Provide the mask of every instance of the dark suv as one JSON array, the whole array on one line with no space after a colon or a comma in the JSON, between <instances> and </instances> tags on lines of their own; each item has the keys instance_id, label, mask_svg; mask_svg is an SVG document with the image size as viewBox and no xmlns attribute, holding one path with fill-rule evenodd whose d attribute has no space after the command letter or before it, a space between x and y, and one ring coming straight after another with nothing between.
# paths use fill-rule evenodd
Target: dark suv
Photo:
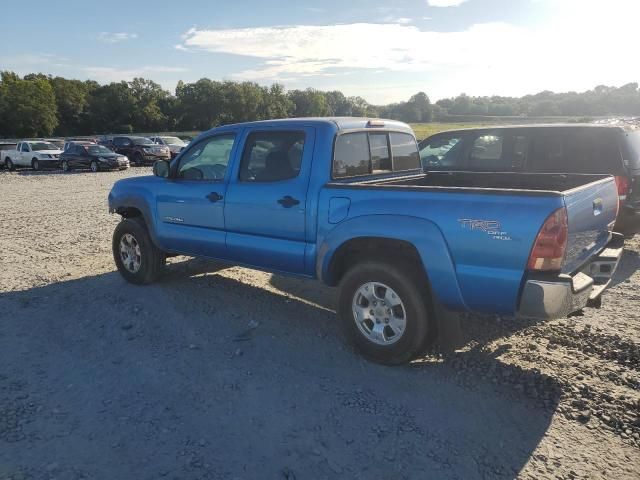
<instances>
[{"instance_id":1,"label":"dark suv","mask_svg":"<svg viewBox=\"0 0 640 480\"><path fill-rule=\"evenodd\" d=\"M477 128L443 132L431 136L419 143L422 164L425 171L503 172L508 171L564 174L568 173L607 174L615 176L620 202L620 211L615 229L629 236L640 231L640 126L631 124L552 124L546 125L508 126Z\"/></svg>"},{"instance_id":2,"label":"dark suv","mask_svg":"<svg viewBox=\"0 0 640 480\"><path fill-rule=\"evenodd\" d=\"M135 136L115 136L110 142L109 147L117 153L127 156L129 160L138 166L146 164L152 164L157 160L170 160L171 156L169 148L161 145L156 145L150 138Z\"/></svg>"}]
</instances>

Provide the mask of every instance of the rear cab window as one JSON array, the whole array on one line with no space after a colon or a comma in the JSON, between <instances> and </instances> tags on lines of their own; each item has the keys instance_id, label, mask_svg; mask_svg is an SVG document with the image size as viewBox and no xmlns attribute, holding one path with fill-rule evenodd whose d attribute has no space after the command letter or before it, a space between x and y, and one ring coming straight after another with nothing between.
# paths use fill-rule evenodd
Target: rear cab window
<instances>
[{"instance_id":1,"label":"rear cab window","mask_svg":"<svg viewBox=\"0 0 640 480\"><path fill-rule=\"evenodd\" d=\"M368 132L363 131L339 134L336 138L332 168L332 175L333 179L392 173L421 169L420 158L415 138L411 134L402 132L390 132L382 131Z\"/></svg>"}]
</instances>

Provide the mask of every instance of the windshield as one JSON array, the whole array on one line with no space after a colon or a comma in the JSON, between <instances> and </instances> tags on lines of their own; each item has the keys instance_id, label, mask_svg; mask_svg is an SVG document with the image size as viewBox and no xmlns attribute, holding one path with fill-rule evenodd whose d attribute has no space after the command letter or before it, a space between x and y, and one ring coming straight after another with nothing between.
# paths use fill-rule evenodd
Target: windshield
<instances>
[{"instance_id":1,"label":"windshield","mask_svg":"<svg viewBox=\"0 0 640 480\"><path fill-rule=\"evenodd\" d=\"M101 145L90 145L85 147L89 153L90 154L94 155L107 154L111 154L115 153L113 152L109 149Z\"/></svg>"},{"instance_id":2,"label":"windshield","mask_svg":"<svg viewBox=\"0 0 640 480\"><path fill-rule=\"evenodd\" d=\"M32 151L54 150L59 150L59 148L55 145L51 143L47 142L32 142L34 143L30 143L30 144Z\"/></svg>"},{"instance_id":3,"label":"windshield","mask_svg":"<svg viewBox=\"0 0 640 480\"><path fill-rule=\"evenodd\" d=\"M163 140L165 144L170 145L185 145L184 141L177 137L158 137Z\"/></svg>"},{"instance_id":4,"label":"windshield","mask_svg":"<svg viewBox=\"0 0 640 480\"><path fill-rule=\"evenodd\" d=\"M132 143L135 145L154 145L154 143L151 139L147 138L132 138Z\"/></svg>"},{"instance_id":5,"label":"windshield","mask_svg":"<svg viewBox=\"0 0 640 480\"><path fill-rule=\"evenodd\" d=\"M462 143L462 135L452 135L450 136L441 136L421 142L420 147L420 156L422 165L424 170L455 169L460 169L462 159L460 154Z\"/></svg>"}]
</instances>

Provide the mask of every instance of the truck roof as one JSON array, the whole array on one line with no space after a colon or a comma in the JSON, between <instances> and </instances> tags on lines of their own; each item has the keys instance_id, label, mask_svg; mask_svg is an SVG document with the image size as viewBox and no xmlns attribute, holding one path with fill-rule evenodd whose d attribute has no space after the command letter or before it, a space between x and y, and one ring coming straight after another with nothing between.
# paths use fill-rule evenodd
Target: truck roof
<instances>
[{"instance_id":1,"label":"truck roof","mask_svg":"<svg viewBox=\"0 0 640 480\"><path fill-rule=\"evenodd\" d=\"M218 131L228 128L235 128L239 126L246 126L250 127L259 126L267 127L306 126L330 126L339 131L357 129L363 129L368 127L373 129L377 128L398 130L413 134L411 127L405 123L396 120L360 117L303 117L299 118L267 120L239 123L214 128ZM377 125L370 125L369 122L375 122Z\"/></svg>"}]
</instances>

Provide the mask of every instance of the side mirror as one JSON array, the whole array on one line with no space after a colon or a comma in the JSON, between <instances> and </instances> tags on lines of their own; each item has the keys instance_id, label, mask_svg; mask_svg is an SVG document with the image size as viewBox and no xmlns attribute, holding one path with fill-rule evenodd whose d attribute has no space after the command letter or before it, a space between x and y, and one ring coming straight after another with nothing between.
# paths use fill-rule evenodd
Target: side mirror
<instances>
[{"instance_id":1,"label":"side mirror","mask_svg":"<svg viewBox=\"0 0 640 480\"><path fill-rule=\"evenodd\" d=\"M157 160L153 165L153 174L158 177L164 178L168 178L170 169L170 165L168 161L164 160Z\"/></svg>"}]
</instances>

